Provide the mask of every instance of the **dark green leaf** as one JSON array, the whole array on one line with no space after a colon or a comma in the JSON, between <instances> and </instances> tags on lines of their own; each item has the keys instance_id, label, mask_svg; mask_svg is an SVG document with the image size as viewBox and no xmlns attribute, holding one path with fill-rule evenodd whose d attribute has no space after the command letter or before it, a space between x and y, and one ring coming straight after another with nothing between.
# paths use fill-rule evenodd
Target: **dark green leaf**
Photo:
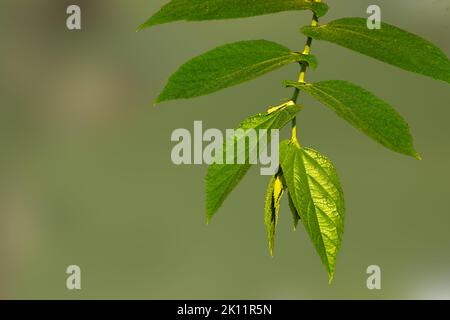
<instances>
[{"instance_id":1,"label":"dark green leaf","mask_svg":"<svg viewBox=\"0 0 450 320\"><path fill-rule=\"evenodd\" d=\"M362 18L344 18L316 27L308 26L302 28L302 33L315 39L328 41L361 53L403 69L409 71L421 74L450 83L450 62L446 54L440 49L430 42L418 36L383 22L381 29L370 30L367 26L367 20Z\"/></svg>"},{"instance_id":2,"label":"dark green leaf","mask_svg":"<svg viewBox=\"0 0 450 320\"><path fill-rule=\"evenodd\" d=\"M337 254L340 248L344 225L344 215L345 207L343 194L336 171L331 161L314 150L306 148L301 148L296 144L290 141L283 141L280 146L280 162L284 177L293 203L305 228L325 266L331 283L334 275Z\"/></svg>"},{"instance_id":3,"label":"dark green leaf","mask_svg":"<svg viewBox=\"0 0 450 320\"><path fill-rule=\"evenodd\" d=\"M284 188L283 183L280 177L277 175L272 177L269 183L266 195L265 204L265 214L264 219L266 227L267 232L268 244L271 256L273 256L273 253L275 241L276 230L278 222L280 203L284 192Z\"/></svg>"},{"instance_id":4,"label":"dark green leaf","mask_svg":"<svg viewBox=\"0 0 450 320\"><path fill-rule=\"evenodd\" d=\"M391 106L364 89L349 82L345 81L336 80L334 81L326 81L309 84L304 84L291 82L287 82L287 86L293 86L309 94L319 101L330 108L339 116L384 146L394 151L420 159L420 157L414 149L413 143L408 124L403 119Z\"/></svg>"},{"instance_id":5,"label":"dark green leaf","mask_svg":"<svg viewBox=\"0 0 450 320\"><path fill-rule=\"evenodd\" d=\"M251 166L248 162L248 155L254 150L249 150L248 145L247 146L245 158L247 159L246 164L213 164L209 166L206 178L206 201L207 221L209 221L223 203L227 197L238 184L245 175ZM292 103L283 104L279 109L273 108L277 111L270 111L256 115L242 122L239 126L240 129L280 129L293 119L301 107ZM221 155L224 160L226 156L225 147ZM235 159L234 163L237 163L238 154L235 154ZM239 143L236 139L235 143Z\"/></svg>"},{"instance_id":6,"label":"dark green leaf","mask_svg":"<svg viewBox=\"0 0 450 320\"><path fill-rule=\"evenodd\" d=\"M166 23L183 20L188 21L197 21L227 19L249 17L274 13L285 11L302 10L310 10L316 12L317 16L322 16L326 14L328 7L325 3L318 3L311 0L212 0L172 0L159 11L138 28L140 29Z\"/></svg>"},{"instance_id":7,"label":"dark green leaf","mask_svg":"<svg viewBox=\"0 0 450 320\"><path fill-rule=\"evenodd\" d=\"M316 65L315 57L294 52L283 46L266 40L256 40L254 41L243 41L225 45L212 50L193 59L185 64L174 74L170 78L165 88L158 98L156 102L178 99L185 99L195 97L212 93L225 88L230 87L255 78L288 64L301 61L306 61L311 65Z\"/></svg>"}]
</instances>

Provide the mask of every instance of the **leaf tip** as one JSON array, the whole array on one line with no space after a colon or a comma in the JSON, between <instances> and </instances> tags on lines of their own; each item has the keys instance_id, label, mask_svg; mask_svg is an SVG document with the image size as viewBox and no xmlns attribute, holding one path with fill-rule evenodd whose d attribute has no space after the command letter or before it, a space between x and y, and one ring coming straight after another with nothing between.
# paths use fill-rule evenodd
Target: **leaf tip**
<instances>
[{"instance_id":1,"label":"leaf tip","mask_svg":"<svg viewBox=\"0 0 450 320\"><path fill-rule=\"evenodd\" d=\"M328 273L328 277L329 279L328 278L329 285L332 285L334 278L334 270L329 270Z\"/></svg>"},{"instance_id":2,"label":"leaf tip","mask_svg":"<svg viewBox=\"0 0 450 320\"><path fill-rule=\"evenodd\" d=\"M165 97L164 91L160 94L159 95L156 99L155 98L154 105L155 105L159 104L168 100L170 100Z\"/></svg>"},{"instance_id":3,"label":"leaf tip","mask_svg":"<svg viewBox=\"0 0 450 320\"><path fill-rule=\"evenodd\" d=\"M157 107L160 103L160 102L158 98L157 98L152 102L153 106L153 107Z\"/></svg>"},{"instance_id":4,"label":"leaf tip","mask_svg":"<svg viewBox=\"0 0 450 320\"><path fill-rule=\"evenodd\" d=\"M413 148L412 148L406 153L405 154L412 157L417 160L421 161L422 160L422 156Z\"/></svg>"},{"instance_id":5,"label":"leaf tip","mask_svg":"<svg viewBox=\"0 0 450 320\"><path fill-rule=\"evenodd\" d=\"M152 17L137 27L136 32L142 31L144 29L152 27L158 24L155 20L154 17Z\"/></svg>"},{"instance_id":6,"label":"leaf tip","mask_svg":"<svg viewBox=\"0 0 450 320\"><path fill-rule=\"evenodd\" d=\"M214 209L207 205L206 212L206 225L210 225L211 222L213 217L216 212L216 209Z\"/></svg>"},{"instance_id":7,"label":"leaf tip","mask_svg":"<svg viewBox=\"0 0 450 320\"><path fill-rule=\"evenodd\" d=\"M144 24L143 24L139 26L137 26L139 27L135 29L136 34L137 33L141 31L141 30L145 28Z\"/></svg>"}]
</instances>

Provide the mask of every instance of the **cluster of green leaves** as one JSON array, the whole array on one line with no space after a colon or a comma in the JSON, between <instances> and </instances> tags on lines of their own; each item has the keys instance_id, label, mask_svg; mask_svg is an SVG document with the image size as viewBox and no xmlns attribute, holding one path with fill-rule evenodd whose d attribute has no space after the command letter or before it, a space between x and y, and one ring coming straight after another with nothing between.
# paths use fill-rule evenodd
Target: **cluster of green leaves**
<instances>
[{"instance_id":1,"label":"cluster of green leaves","mask_svg":"<svg viewBox=\"0 0 450 320\"><path fill-rule=\"evenodd\" d=\"M420 159L414 148L408 124L389 104L361 87L344 80L332 80L310 83L304 82L304 73L308 67L315 68L318 60L308 52L313 39L328 41L400 68L450 83L450 62L446 54L427 40L391 25L382 22L381 29L368 30L366 18L345 18L320 25L317 20L328 12L328 5L319 0L171 0L138 29L181 20L194 21L239 18L297 10L311 10L314 16L312 25L301 28L301 32L307 36L307 50L296 52L276 43L264 40L236 42L219 47L194 58L182 66L171 77L156 102L197 97L248 81L288 64L296 63L302 66L302 75L299 81L285 81L285 86L295 88L294 97L289 101L243 121L238 127L244 130L251 129L280 129L296 117L301 108L296 102L299 91L311 96L333 111L340 117L380 144L394 151ZM334 274L337 254L340 248L344 225L344 197L336 171L331 161L315 150L300 146L294 133L291 140L283 141L280 145L280 167L278 172L270 181L266 195L264 220L266 225L270 254L273 252L281 198L286 193L295 228L301 220L332 281ZM207 217L208 223L228 196L249 170L251 164L213 164L208 169L206 180Z\"/></svg>"}]
</instances>

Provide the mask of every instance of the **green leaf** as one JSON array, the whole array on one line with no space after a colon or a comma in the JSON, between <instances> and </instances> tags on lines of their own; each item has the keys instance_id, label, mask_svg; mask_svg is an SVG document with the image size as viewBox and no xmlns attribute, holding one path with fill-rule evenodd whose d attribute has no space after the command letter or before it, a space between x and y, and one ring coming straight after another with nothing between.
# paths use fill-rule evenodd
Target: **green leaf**
<instances>
[{"instance_id":1,"label":"green leaf","mask_svg":"<svg viewBox=\"0 0 450 320\"><path fill-rule=\"evenodd\" d=\"M250 168L252 164L248 164L248 156L252 151L246 144L246 164L213 164L208 167L206 178L206 209L207 221L209 222L213 216L224 202L227 197L243 178ZM276 111L270 111L256 115L242 122L238 127L243 130L252 129L282 129L287 123L293 119L301 107L290 102L271 109ZM223 152L219 155L225 159L226 155L226 150L224 146ZM238 156L237 152L234 157L234 163L237 163ZM239 143L236 137L235 143Z\"/></svg>"},{"instance_id":2,"label":"green leaf","mask_svg":"<svg viewBox=\"0 0 450 320\"><path fill-rule=\"evenodd\" d=\"M273 256L273 253L275 241L276 230L278 223L280 203L284 192L284 188L283 183L279 175L275 175L270 181L267 190L265 202L265 214L264 219L266 227L267 232L268 244L271 256Z\"/></svg>"},{"instance_id":3,"label":"green leaf","mask_svg":"<svg viewBox=\"0 0 450 320\"><path fill-rule=\"evenodd\" d=\"M450 83L450 61L443 51L430 42L418 36L383 22L381 29L370 30L367 26L367 20L362 18L344 18L316 27L311 26L303 27L301 30L304 34L315 39L328 41L361 53L411 72L417 73Z\"/></svg>"},{"instance_id":4,"label":"green leaf","mask_svg":"<svg viewBox=\"0 0 450 320\"><path fill-rule=\"evenodd\" d=\"M300 220L301 219L293 202L292 198L288 192L288 202L290 210L292 214L294 228L294 232L297 228L298 226L298 223Z\"/></svg>"},{"instance_id":5,"label":"green leaf","mask_svg":"<svg viewBox=\"0 0 450 320\"><path fill-rule=\"evenodd\" d=\"M298 226L298 223L300 220L301 219L293 202L291 196L288 191L288 201L289 207L292 215L294 230L295 232ZM282 179L283 185L286 189L286 182L282 174L282 170L280 167L279 172L279 177Z\"/></svg>"},{"instance_id":6,"label":"green leaf","mask_svg":"<svg viewBox=\"0 0 450 320\"><path fill-rule=\"evenodd\" d=\"M263 15L285 11L302 10L310 10L315 12L319 17L325 15L328 10L328 6L324 3L318 3L311 0L212 0L173 0L164 6L154 15L138 28L138 30L156 25L182 20L189 21L197 21L242 18Z\"/></svg>"},{"instance_id":7,"label":"green leaf","mask_svg":"<svg viewBox=\"0 0 450 320\"><path fill-rule=\"evenodd\" d=\"M253 41L243 41L225 45L212 50L193 59L182 66L170 78L165 88L158 98L156 102L178 99L185 99L209 94L253 79L288 64L301 61L305 61L314 66L317 62L313 56L305 55L300 53L292 52L287 48L276 43L264 40L257 40Z\"/></svg>"},{"instance_id":8,"label":"green leaf","mask_svg":"<svg viewBox=\"0 0 450 320\"><path fill-rule=\"evenodd\" d=\"M291 82L286 82L287 85L295 87L307 93L333 110L336 114L367 135L386 147L394 151L420 159L418 153L414 150L412 138L408 125L402 117L388 104L364 89L349 82L338 80L332 81L324 81L310 84L306 84Z\"/></svg>"},{"instance_id":9,"label":"green leaf","mask_svg":"<svg viewBox=\"0 0 450 320\"><path fill-rule=\"evenodd\" d=\"M314 150L300 147L291 141L283 141L280 146L280 162L284 177L293 203L309 236L322 260L331 281L334 275L337 254L340 248L344 225L344 215L345 207L343 194L336 171L331 161Z\"/></svg>"}]
</instances>

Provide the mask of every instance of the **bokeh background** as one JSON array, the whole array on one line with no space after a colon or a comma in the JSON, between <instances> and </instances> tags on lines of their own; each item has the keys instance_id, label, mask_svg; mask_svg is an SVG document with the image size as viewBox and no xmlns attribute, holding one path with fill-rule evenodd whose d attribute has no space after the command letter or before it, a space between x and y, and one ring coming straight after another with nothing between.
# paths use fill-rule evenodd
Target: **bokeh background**
<instances>
[{"instance_id":1,"label":"bokeh background","mask_svg":"<svg viewBox=\"0 0 450 320\"><path fill-rule=\"evenodd\" d=\"M192 128L194 120L203 120L205 128L233 128L240 120L259 112L292 94L280 84L283 79L296 79L298 69L293 65L243 85L193 100L170 102L154 107L152 102L171 73L188 59L223 43L262 38L278 42L297 50L303 49L304 38L297 30L310 21L310 12L292 12L240 20L197 23L174 23L135 33L135 28L167 1L159 0L70 0L1 0L0 8L0 298L34 298L238 299L308 299L331 298L370 299L431 299L450 298L450 169L448 162L450 155L450 92L448 84L403 71L331 44L315 42L312 49L320 61L319 69L307 74L308 80L343 79L360 84L392 104L410 122L417 147L424 160L419 161L388 151L365 137L312 99L300 97L306 108L299 117L301 141L329 156L337 166L345 192L347 205L345 236L339 257L334 283L330 286L320 260L302 229L293 232L287 204L283 202L275 258L268 255L263 218L263 202L267 180L254 168L229 198L209 226L205 225L204 166L174 166L170 159L171 148L170 133L177 128ZM379 4L382 9L383 19L431 40L450 54L450 0L381 0L329 1L331 10L323 21L346 16L365 17L368 4ZM82 31L68 31L65 26L66 6L77 3L82 9ZM68 291L65 286L67 265L78 264L82 270L82 291ZM382 267L382 291L369 291L366 287L366 267L373 264Z\"/></svg>"}]
</instances>

